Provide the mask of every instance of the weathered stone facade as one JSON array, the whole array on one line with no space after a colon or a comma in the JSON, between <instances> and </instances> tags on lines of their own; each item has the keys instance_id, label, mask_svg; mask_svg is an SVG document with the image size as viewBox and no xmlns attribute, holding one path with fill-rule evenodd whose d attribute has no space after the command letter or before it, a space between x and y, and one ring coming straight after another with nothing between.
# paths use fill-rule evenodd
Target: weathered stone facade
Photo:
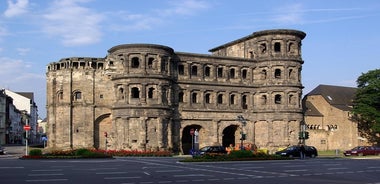
<instances>
[{"instance_id":1,"label":"weathered stone facade","mask_svg":"<svg viewBox=\"0 0 380 184\"><path fill-rule=\"evenodd\" d=\"M305 113L305 122L307 130L309 133L309 139L306 140L306 144L315 146L319 150L347 150L357 146L361 146L368 145L368 141L360 135L358 128L358 123L351 119L351 113L353 105L353 101L357 88L348 87L325 85L319 85L305 96L303 99L303 106Z\"/></svg>"},{"instance_id":2,"label":"weathered stone facade","mask_svg":"<svg viewBox=\"0 0 380 184\"><path fill-rule=\"evenodd\" d=\"M108 132L108 149L155 150L169 150L187 154L192 144L190 129L197 129L199 133L199 146L218 144L225 146L240 143L241 131L246 135L245 143L255 144L259 148L264 148L272 151L280 147L298 143L298 133L303 117L301 102L302 91L301 74L303 61L301 57L301 42L306 34L300 31L279 29L261 31L210 50L211 54L201 54L177 52L166 46L150 44L128 44L112 47L105 58L87 58L73 57L50 63L47 68L47 98L49 147L71 148L82 147L92 147L104 149L106 142L103 132ZM243 115L247 122L245 127L237 119L237 115Z\"/></svg>"}]
</instances>

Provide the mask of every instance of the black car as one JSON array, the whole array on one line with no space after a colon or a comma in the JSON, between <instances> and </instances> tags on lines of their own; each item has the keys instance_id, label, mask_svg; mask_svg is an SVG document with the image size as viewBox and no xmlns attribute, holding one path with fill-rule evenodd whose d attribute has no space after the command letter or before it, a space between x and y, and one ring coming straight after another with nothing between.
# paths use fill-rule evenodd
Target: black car
<instances>
[{"instance_id":1,"label":"black car","mask_svg":"<svg viewBox=\"0 0 380 184\"><path fill-rule=\"evenodd\" d=\"M293 146L287 147L286 149L279 151L278 150L275 154L277 155L289 157L300 157L300 150L301 146L295 145ZM312 146L304 146L305 148L305 156L308 157L314 158L318 156L318 153L316 148Z\"/></svg>"},{"instance_id":2,"label":"black car","mask_svg":"<svg viewBox=\"0 0 380 184\"><path fill-rule=\"evenodd\" d=\"M225 154L227 153L226 149L222 146L206 146L204 147L200 149L199 148L198 155L201 155L214 153L221 154Z\"/></svg>"},{"instance_id":3,"label":"black car","mask_svg":"<svg viewBox=\"0 0 380 184\"><path fill-rule=\"evenodd\" d=\"M4 146L3 148L0 144L0 155L4 155L5 153L5 151Z\"/></svg>"}]
</instances>

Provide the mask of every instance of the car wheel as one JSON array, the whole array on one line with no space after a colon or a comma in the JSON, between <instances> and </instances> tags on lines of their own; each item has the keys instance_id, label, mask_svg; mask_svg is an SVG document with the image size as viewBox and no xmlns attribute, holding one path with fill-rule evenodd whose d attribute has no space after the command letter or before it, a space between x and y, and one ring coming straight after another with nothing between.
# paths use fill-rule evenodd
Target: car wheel
<instances>
[{"instance_id":1,"label":"car wheel","mask_svg":"<svg viewBox=\"0 0 380 184\"><path fill-rule=\"evenodd\" d=\"M295 157L294 156L290 154L288 157L291 158Z\"/></svg>"},{"instance_id":2,"label":"car wheel","mask_svg":"<svg viewBox=\"0 0 380 184\"><path fill-rule=\"evenodd\" d=\"M317 156L315 154L311 154L311 158L315 158Z\"/></svg>"}]
</instances>

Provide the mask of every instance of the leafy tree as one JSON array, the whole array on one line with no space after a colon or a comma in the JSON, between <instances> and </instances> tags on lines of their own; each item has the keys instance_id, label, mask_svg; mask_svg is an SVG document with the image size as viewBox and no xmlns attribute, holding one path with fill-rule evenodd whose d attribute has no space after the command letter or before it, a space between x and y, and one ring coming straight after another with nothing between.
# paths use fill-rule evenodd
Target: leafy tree
<instances>
[{"instance_id":1,"label":"leafy tree","mask_svg":"<svg viewBox=\"0 0 380 184\"><path fill-rule=\"evenodd\" d=\"M358 88L354 100L354 106L352 111L353 113L353 117L358 123L358 127L360 132L370 141L374 143L380 143L380 68L375 70L371 70L366 73L364 73L356 80Z\"/></svg>"}]
</instances>

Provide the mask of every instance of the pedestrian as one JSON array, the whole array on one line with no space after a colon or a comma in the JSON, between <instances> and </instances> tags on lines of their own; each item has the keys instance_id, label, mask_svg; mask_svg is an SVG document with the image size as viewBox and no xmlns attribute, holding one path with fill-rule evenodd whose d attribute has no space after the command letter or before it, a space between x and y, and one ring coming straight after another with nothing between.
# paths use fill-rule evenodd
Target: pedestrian
<instances>
[{"instance_id":1,"label":"pedestrian","mask_svg":"<svg viewBox=\"0 0 380 184\"><path fill-rule=\"evenodd\" d=\"M303 159L305 158L305 147L302 143L300 146L300 158Z\"/></svg>"}]
</instances>

